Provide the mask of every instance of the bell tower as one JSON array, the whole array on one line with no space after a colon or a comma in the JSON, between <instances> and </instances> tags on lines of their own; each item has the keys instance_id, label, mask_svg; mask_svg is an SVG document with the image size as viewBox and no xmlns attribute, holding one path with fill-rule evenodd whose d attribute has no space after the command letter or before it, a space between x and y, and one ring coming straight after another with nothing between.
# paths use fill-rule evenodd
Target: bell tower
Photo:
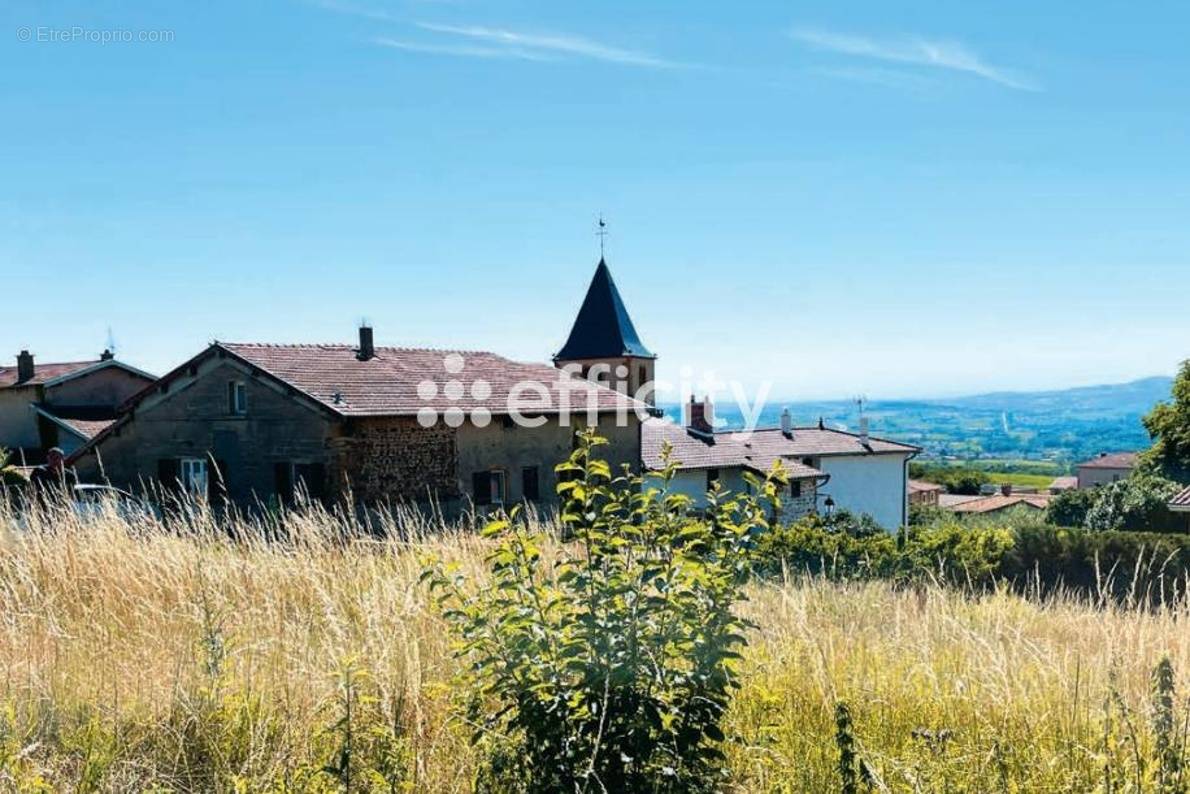
<instances>
[{"instance_id":1,"label":"bell tower","mask_svg":"<svg viewBox=\"0 0 1190 794\"><path fill-rule=\"evenodd\" d=\"M641 342L605 261L601 257L566 343L554 357L555 366L576 368L580 375L613 388L625 388L630 395L637 396L650 405L656 404L653 391L655 356Z\"/></svg>"}]
</instances>

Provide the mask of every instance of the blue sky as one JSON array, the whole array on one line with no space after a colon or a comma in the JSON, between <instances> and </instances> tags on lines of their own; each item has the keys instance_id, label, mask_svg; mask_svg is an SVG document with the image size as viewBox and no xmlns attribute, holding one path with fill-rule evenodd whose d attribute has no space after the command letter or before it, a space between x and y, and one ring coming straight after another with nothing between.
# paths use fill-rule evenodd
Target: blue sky
<instances>
[{"instance_id":1,"label":"blue sky","mask_svg":"<svg viewBox=\"0 0 1190 794\"><path fill-rule=\"evenodd\" d=\"M1190 58L1184 43L1190 8L1174 3L799 3L601 3L351 0L182 3L13 2L0 10L0 277L5 298L4 357L28 346L43 360L93 356L112 327L123 359L162 372L216 338L237 341L350 341L361 316L374 322L378 343L490 349L518 358L545 360L562 344L598 257L594 220L601 211L609 220L608 260L644 340L660 355L659 376L676 380L683 365L794 397L943 395L1003 388L1059 387L1168 373L1189 354ZM91 42L104 31L169 31L172 42Z\"/></svg>"}]
</instances>

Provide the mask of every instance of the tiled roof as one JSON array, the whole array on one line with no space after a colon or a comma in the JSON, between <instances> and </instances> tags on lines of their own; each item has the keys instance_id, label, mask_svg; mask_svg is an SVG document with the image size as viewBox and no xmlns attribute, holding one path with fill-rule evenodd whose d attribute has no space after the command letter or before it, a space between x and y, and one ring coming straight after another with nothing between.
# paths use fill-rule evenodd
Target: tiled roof
<instances>
[{"instance_id":1,"label":"tiled roof","mask_svg":"<svg viewBox=\"0 0 1190 794\"><path fill-rule=\"evenodd\" d=\"M1053 480L1047 488L1052 491L1077 489L1079 479L1075 476L1060 476Z\"/></svg>"},{"instance_id":2,"label":"tiled roof","mask_svg":"<svg viewBox=\"0 0 1190 794\"><path fill-rule=\"evenodd\" d=\"M1121 452L1119 453L1105 453L1088 461L1079 464L1079 468L1100 468L1123 469L1133 468L1137 462L1138 453L1134 452Z\"/></svg>"},{"instance_id":3,"label":"tiled roof","mask_svg":"<svg viewBox=\"0 0 1190 794\"><path fill-rule=\"evenodd\" d=\"M65 406L40 403L34 405L39 412L85 439L90 439L115 422L116 417L115 409L107 406Z\"/></svg>"},{"instance_id":4,"label":"tiled roof","mask_svg":"<svg viewBox=\"0 0 1190 794\"><path fill-rule=\"evenodd\" d=\"M514 409L530 414L555 414L568 410L576 413L585 411L590 399L599 411L638 410L644 415L647 405L611 389L565 373L548 364L516 362L489 352L377 347L373 358L361 362L357 357L357 348L347 345L294 345L215 343L237 357L301 391L337 413L350 416L385 415L415 415L423 407L442 412L454 407L467 412L484 407L493 415L506 415ZM446 369L461 364L457 373Z\"/></svg>"},{"instance_id":5,"label":"tiled roof","mask_svg":"<svg viewBox=\"0 0 1190 794\"><path fill-rule=\"evenodd\" d=\"M966 503L980 500L987 497L983 497L976 495L971 495L951 494L945 493L939 495L939 506L950 508Z\"/></svg>"},{"instance_id":6,"label":"tiled roof","mask_svg":"<svg viewBox=\"0 0 1190 794\"><path fill-rule=\"evenodd\" d=\"M653 354L644 346L639 337L605 262L601 258L566 343L556 356L555 360L575 360L627 356L647 357L652 358Z\"/></svg>"},{"instance_id":7,"label":"tiled roof","mask_svg":"<svg viewBox=\"0 0 1190 794\"><path fill-rule=\"evenodd\" d=\"M909 493L924 492L944 491L944 486L934 483L912 479L907 481L907 489Z\"/></svg>"},{"instance_id":8,"label":"tiled roof","mask_svg":"<svg viewBox=\"0 0 1190 794\"><path fill-rule=\"evenodd\" d=\"M91 361L48 363L36 363L34 367L34 373L32 378L18 383L18 368L14 366L0 366L0 389L11 388L20 388L28 386L40 385L54 379L99 364L98 360Z\"/></svg>"},{"instance_id":9,"label":"tiled roof","mask_svg":"<svg viewBox=\"0 0 1190 794\"><path fill-rule=\"evenodd\" d=\"M1171 498L1168 504L1170 508L1180 511L1190 510L1190 486L1179 492Z\"/></svg>"},{"instance_id":10,"label":"tiled roof","mask_svg":"<svg viewBox=\"0 0 1190 794\"><path fill-rule=\"evenodd\" d=\"M646 468L657 469L662 465L662 446L667 442L672 446L672 459L680 464L680 468L707 468L741 466L767 471L773 461L780 459L793 478L821 477L821 472L795 459L806 457L873 454L893 452L911 453L917 451L915 447L873 438L866 449L858 437L841 431L813 428L795 428L790 439L778 429L766 429L745 433L737 431L708 434L693 433L669 420L656 418L647 420L642 426L642 458Z\"/></svg>"},{"instance_id":11,"label":"tiled roof","mask_svg":"<svg viewBox=\"0 0 1190 794\"><path fill-rule=\"evenodd\" d=\"M1051 499L1050 495L1030 494L1022 494L1020 495L993 495L949 506L955 513L986 513L1001 510L1022 504L1035 509L1046 509Z\"/></svg>"}]
</instances>

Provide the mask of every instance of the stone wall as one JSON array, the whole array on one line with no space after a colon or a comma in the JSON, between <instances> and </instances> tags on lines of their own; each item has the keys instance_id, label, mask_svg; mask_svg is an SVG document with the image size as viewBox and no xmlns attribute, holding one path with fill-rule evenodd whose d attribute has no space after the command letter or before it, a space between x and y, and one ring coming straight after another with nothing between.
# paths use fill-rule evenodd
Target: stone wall
<instances>
[{"instance_id":1,"label":"stone wall","mask_svg":"<svg viewBox=\"0 0 1190 794\"><path fill-rule=\"evenodd\" d=\"M458 457L454 430L441 423L425 429L412 417L375 417L349 420L343 434L332 442L335 460L333 470L336 490L349 488L356 503L450 501L459 499L460 491L457 476Z\"/></svg>"},{"instance_id":2,"label":"stone wall","mask_svg":"<svg viewBox=\"0 0 1190 794\"><path fill-rule=\"evenodd\" d=\"M149 385L150 380L130 372L118 366L109 365L103 368L46 388L44 399L47 403L68 406L102 406L117 407Z\"/></svg>"},{"instance_id":3,"label":"stone wall","mask_svg":"<svg viewBox=\"0 0 1190 794\"><path fill-rule=\"evenodd\" d=\"M75 464L82 479L94 482L106 480L116 485L134 489L158 477L160 459L213 458L222 464L229 497L248 505L256 499L269 500L275 493L277 463L308 463L328 465L331 461L331 439L338 433L334 418L314 407L299 401L264 377L253 377L232 360L211 359L202 364L194 376L185 376L170 383L166 391L156 393L138 405L132 417ZM247 395L247 414L233 417L228 410L228 381L244 381Z\"/></svg>"}]
</instances>

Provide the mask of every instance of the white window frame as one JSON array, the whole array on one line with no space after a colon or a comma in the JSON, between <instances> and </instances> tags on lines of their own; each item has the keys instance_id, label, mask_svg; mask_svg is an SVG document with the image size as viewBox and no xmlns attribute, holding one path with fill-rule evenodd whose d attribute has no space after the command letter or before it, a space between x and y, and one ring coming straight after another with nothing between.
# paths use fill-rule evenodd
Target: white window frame
<instances>
[{"instance_id":1,"label":"white window frame","mask_svg":"<svg viewBox=\"0 0 1190 794\"><path fill-rule=\"evenodd\" d=\"M207 461L201 458L182 458L179 463L179 477L186 490L196 495L205 495L208 489L209 475Z\"/></svg>"},{"instance_id":2,"label":"white window frame","mask_svg":"<svg viewBox=\"0 0 1190 794\"><path fill-rule=\"evenodd\" d=\"M248 413L246 383L242 381L231 381L232 399L232 415L237 416L244 416Z\"/></svg>"}]
</instances>

